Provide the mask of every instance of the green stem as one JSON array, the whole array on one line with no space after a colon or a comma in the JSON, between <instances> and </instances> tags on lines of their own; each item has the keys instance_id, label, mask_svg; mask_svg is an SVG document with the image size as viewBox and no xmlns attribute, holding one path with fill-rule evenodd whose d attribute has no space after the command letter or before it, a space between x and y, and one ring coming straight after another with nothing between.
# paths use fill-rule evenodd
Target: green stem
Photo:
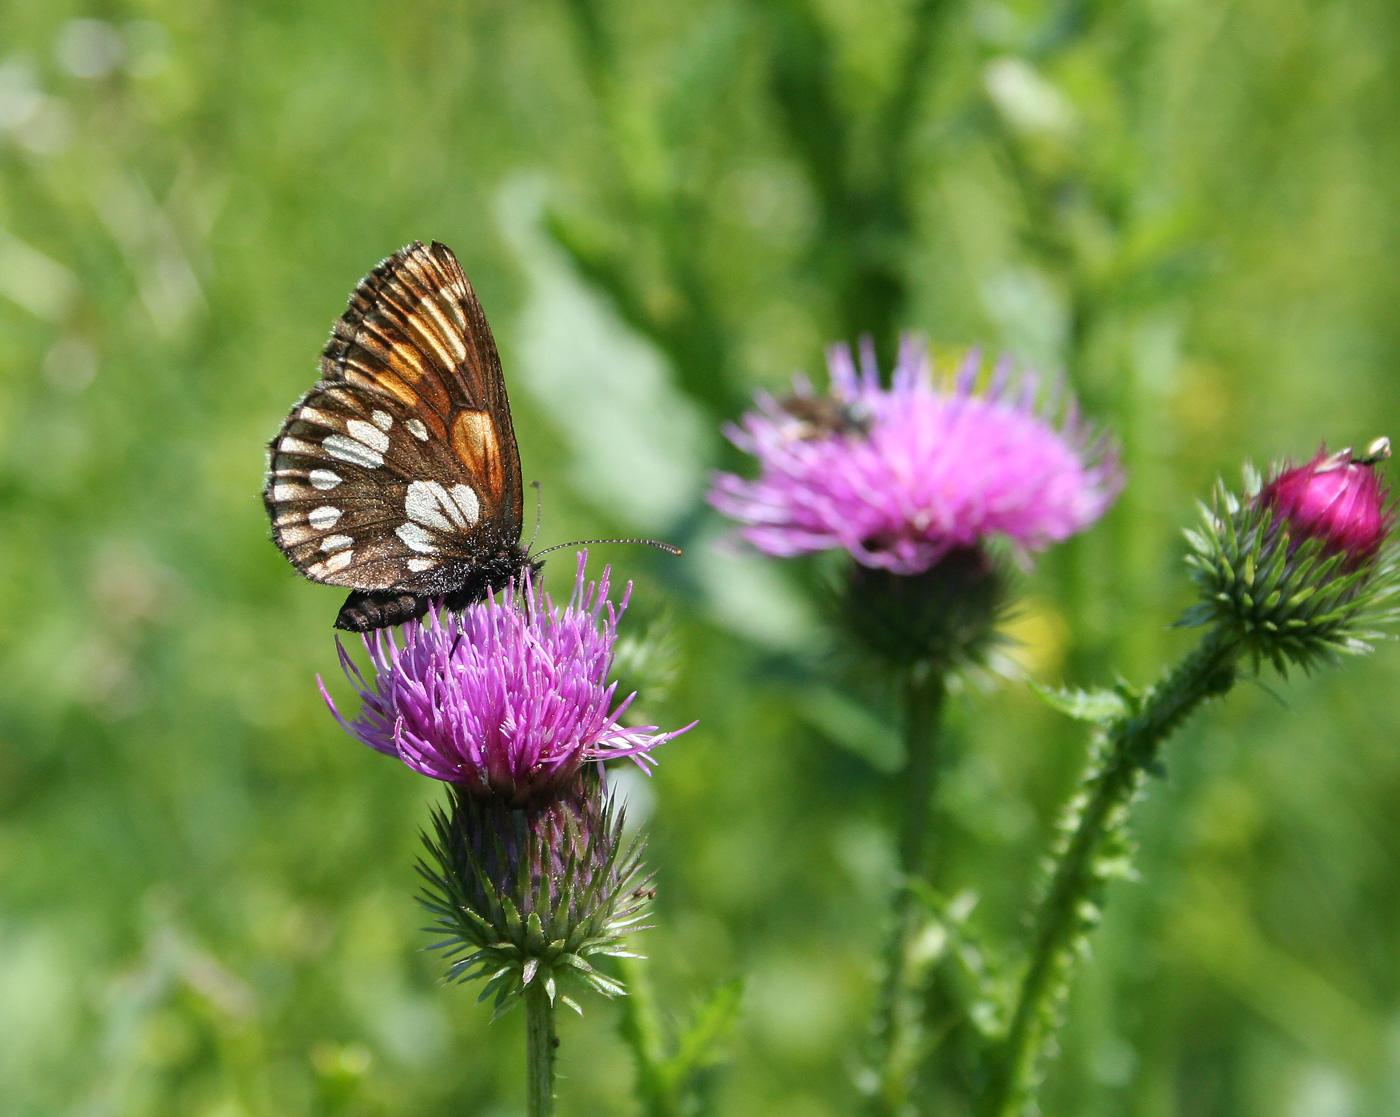
<instances>
[{"instance_id":1,"label":"green stem","mask_svg":"<svg viewBox=\"0 0 1400 1117\"><path fill-rule=\"evenodd\" d=\"M928 824L936 776L938 731L946 687L944 677L936 671L921 667L911 672L905 683L905 729L906 759L901 781L904 797L899 842L901 879L893 901L891 937L886 949L886 972L875 1029L877 1047L875 1092L872 1101L873 1112L891 1117L903 1113L922 1049L917 974L909 956L910 941L918 923L918 910L910 882L923 878L927 870Z\"/></svg>"},{"instance_id":2,"label":"green stem","mask_svg":"<svg viewBox=\"0 0 1400 1117\"><path fill-rule=\"evenodd\" d=\"M534 981L525 989L527 1065L527 1117L554 1117L554 1078L557 1041L555 1029L554 1005L540 981Z\"/></svg>"},{"instance_id":3,"label":"green stem","mask_svg":"<svg viewBox=\"0 0 1400 1117\"><path fill-rule=\"evenodd\" d=\"M1053 858L1050 886L1037 914L1030 963L1023 977L1007 1037L1001 1047L981 1112L987 1117L1021 1117L1034 1090L1036 1068L1080 943L1098 919L1100 892L1110 876L1121 875L1121 868L1102 856L1108 841L1121 839L1128 812L1163 743L1200 703L1226 692L1235 680L1233 667L1240 645L1214 629L1165 679L1145 695L1138 710L1108 726L1096 749L1083 783L1067 811L1064 829L1069 835Z\"/></svg>"}]
</instances>

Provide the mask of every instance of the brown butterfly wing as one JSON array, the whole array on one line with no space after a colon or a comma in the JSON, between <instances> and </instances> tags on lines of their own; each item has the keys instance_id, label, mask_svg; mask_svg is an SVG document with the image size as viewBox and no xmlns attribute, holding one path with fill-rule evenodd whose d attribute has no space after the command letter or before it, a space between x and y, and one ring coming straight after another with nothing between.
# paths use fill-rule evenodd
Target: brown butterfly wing
<instances>
[{"instance_id":1,"label":"brown butterfly wing","mask_svg":"<svg viewBox=\"0 0 1400 1117\"><path fill-rule=\"evenodd\" d=\"M520 465L499 358L480 303L454 255L444 245L415 243L390 256L359 284L322 355L322 379L294 408L270 449L271 466L264 495L277 544L300 571L313 580L364 591L402 591L417 595L450 594L475 581L498 582L499 571L518 569L523 496Z\"/></svg>"}]
</instances>

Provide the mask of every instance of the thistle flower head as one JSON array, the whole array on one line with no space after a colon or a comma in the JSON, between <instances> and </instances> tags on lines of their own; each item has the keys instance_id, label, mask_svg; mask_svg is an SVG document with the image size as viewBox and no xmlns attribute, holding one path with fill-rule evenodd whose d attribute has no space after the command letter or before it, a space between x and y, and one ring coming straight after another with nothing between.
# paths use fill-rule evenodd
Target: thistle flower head
<instances>
[{"instance_id":1,"label":"thistle flower head","mask_svg":"<svg viewBox=\"0 0 1400 1117\"><path fill-rule=\"evenodd\" d=\"M1103 439L1094 439L1070 402L1057 423L1053 406L1037 406L1037 382L1029 375L1013 386L1006 363L999 364L989 385L979 391L980 356L970 354L950 390L934 386L925 344L906 337L889 388L882 387L873 356L867 345L858 370L847 346L830 350L831 397L816 397L802 381L789 401L760 396L758 408L726 432L735 445L758 458L760 475L752 481L727 473L715 476L708 501L742 525L740 535L763 552L780 557L844 547L860 564L904 576L926 571L953 549L975 547L991 536L1002 536L1028 552L1042 549L1088 527L1108 509L1123 483L1116 456Z\"/></svg>"},{"instance_id":2,"label":"thistle flower head","mask_svg":"<svg viewBox=\"0 0 1400 1117\"><path fill-rule=\"evenodd\" d=\"M627 593L616 607L608 598L608 571L597 585L585 581L586 552L580 553L574 591L562 607L530 581L456 614L440 611L401 626L401 644L383 629L363 637L373 669L368 681L341 647L341 665L363 702L354 720L342 717L322 686L321 690L342 728L373 749L399 758L416 772L463 787L473 794L522 803L568 785L586 762L629 756L645 767L651 749L686 730L662 734L656 726L626 727L621 720L632 698L615 701L616 684L608 682L618 619L626 607Z\"/></svg>"},{"instance_id":3,"label":"thistle flower head","mask_svg":"<svg viewBox=\"0 0 1400 1117\"><path fill-rule=\"evenodd\" d=\"M1203 528L1186 532L1190 548L1187 558L1202 598L1181 620L1185 625L1218 624L1244 645L1256 659L1267 659L1283 672L1290 663L1307 669L1340 653L1365 653L1381 635L1374 626L1397 619L1394 599L1400 591L1400 565L1390 533L1394 517L1375 466L1385 455L1389 444L1379 439L1365 457L1354 458L1349 450L1328 456L1324 450L1304 466L1277 466L1267 484L1248 468L1242 497L1219 485L1213 507L1202 507Z\"/></svg>"},{"instance_id":4,"label":"thistle flower head","mask_svg":"<svg viewBox=\"0 0 1400 1117\"><path fill-rule=\"evenodd\" d=\"M594 968L588 959L598 955L625 955L620 936L637 928L652 893L641 867L641 843L622 838L622 812L609 801L600 775L586 769L552 795L516 807L501 798L477 796L460 785L453 787L447 809L434 811L432 833L423 835L429 857L418 866L427 886L420 900L435 919L429 930L443 936L439 945L451 959L447 980L488 979L479 999L494 997L497 1013L509 1007L525 988L537 982L553 1001L557 995L577 1010L577 1005L557 991L564 981L611 996L623 991L619 984Z\"/></svg>"}]
</instances>

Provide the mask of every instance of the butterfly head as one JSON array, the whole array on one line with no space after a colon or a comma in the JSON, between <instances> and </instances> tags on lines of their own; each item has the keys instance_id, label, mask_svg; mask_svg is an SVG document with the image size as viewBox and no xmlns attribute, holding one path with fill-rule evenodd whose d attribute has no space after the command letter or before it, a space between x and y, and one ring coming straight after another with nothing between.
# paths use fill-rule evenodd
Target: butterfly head
<instances>
[{"instance_id":1,"label":"butterfly head","mask_svg":"<svg viewBox=\"0 0 1400 1117\"><path fill-rule=\"evenodd\" d=\"M488 595L499 592L512 583L520 586L527 576L537 577L544 565L543 559L532 559L524 546L517 542L505 545L491 553L481 555L461 571L460 587L443 595L443 604L449 609L460 610L484 600Z\"/></svg>"}]
</instances>

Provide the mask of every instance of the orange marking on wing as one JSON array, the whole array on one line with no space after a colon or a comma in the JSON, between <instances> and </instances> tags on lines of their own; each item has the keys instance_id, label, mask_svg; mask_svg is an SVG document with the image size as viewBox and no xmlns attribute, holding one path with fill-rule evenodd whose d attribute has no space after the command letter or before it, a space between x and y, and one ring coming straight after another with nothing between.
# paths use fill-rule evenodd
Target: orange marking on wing
<instances>
[{"instance_id":1,"label":"orange marking on wing","mask_svg":"<svg viewBox=\"0 0 1400 1117\"><path fill-rule=\"evenodd\" d=\"M461 331L455 327L441 305L441 296L435 292L420 298L414 314L408 318L408 326L424 349L430 348L437 357L443 368L450 369L467 359L467 349L460 335Z\"/></svg>"},{"instance_id":2,"label":"orange marking on wing","mask_svg":"<svg viewBox=\"0 0 1400 1117\"><path fill-rule=\"evenodd\" d=\"M384 368L369 370L347 365L345 369L345 380L351 385L361 390L381 390L389 393L410 409L416 409L420 403L420 396L395 374Z\"/></svg>"},{"instance_id":3,"label":"orange marking on wing","mask_svg":"<svg viewBox=\"0 0 1400 1117\"><path fill-rule=\"evenodd\" d=\"M410 383L416 383L426 375L430 367L419 346L411 340L395 340L389 350L387 362L394 371Z\"/></svg>"},{"instance_id":4,"label":"orange marking on wing","mask_svg":"<svg viewBox=\"0 0 1400 1117\"><path fill-rule=\"evenodd\" d=\"M472 473L483 481L493 503L499 501L504 487L504 470L494 425L486 412L463 410L454 418L451 436L451 445L456 455Z\"/></svg>"}]
</instances>

